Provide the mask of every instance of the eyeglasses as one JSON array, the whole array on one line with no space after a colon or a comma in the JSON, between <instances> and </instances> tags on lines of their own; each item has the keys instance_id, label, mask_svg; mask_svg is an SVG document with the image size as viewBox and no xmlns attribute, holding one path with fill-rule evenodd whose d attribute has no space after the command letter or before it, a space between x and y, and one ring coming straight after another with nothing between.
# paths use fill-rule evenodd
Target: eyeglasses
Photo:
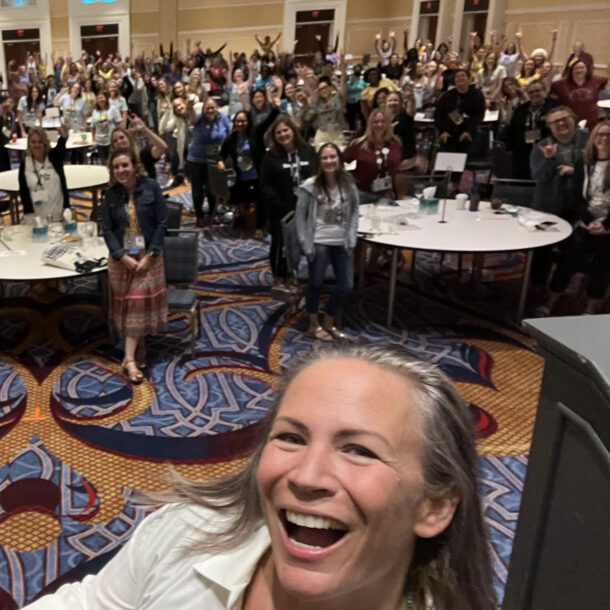
<instances>
[{"instance_id":1,"label":"eyeglasses","mask_svg":"<svg viewBox=\"0 0 610 610\"><path fill-rule=\"evenodd\" d=\"M328 89L328 85L324 85L322 86L317 88L317 91L320 92L324 91L324 90Z\"/></svg>"},{"instance_id":2,"label":"eyeglasses","mask_svg":"<svg viewBox=\"0 0 610 610\"><path fill-rule=\"evenodd\" d=\"M610 132L598 132L595 136L595 137L600 138L610 138Z\"/></svg>"},{"instance_id":3,"label":"eyeglasses","mask_svg":"<svg viewBox=\"0 0 610 610\"><path fill-rule=\"evenodd\" d=\"M538 89L528 89L527 92L528 94L539 93L543 93L545 90L541 88L536 88Z\"/></svg>"}]
</instances>

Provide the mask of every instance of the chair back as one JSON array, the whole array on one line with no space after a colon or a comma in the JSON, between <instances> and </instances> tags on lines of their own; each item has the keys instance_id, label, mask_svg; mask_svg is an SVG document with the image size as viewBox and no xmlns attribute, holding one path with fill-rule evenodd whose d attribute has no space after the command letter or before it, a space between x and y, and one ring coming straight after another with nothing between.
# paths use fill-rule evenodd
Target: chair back
<instances>
[{"instance_id":1,"label":"chair back","mask_svg":"<svg viewBox=\"0 0 610 610\"><path fill-rule=\"evenodd\" d=\"M505 203L527 207L531 207L533 202L536 183L532 180L519 180L495 179L493 185L493 190L492 197L500 199Z\"/></svg>"},{"instance_id":2,"label":"chair back","mask_svg":"<svg viewBox=\"0 0 610 610\"><path fill-rule=\"evenodd\" d=\"M195 283L197 279L198 247L198 233L193 232L174 236L166 236L164 240L163 253L164 259L166 280L168 284L191 284Z\"/></svg>"},{"instance_id":3,"label":"chair back","mask_svg":"<svg viewBox=\"0 0 610 610\"><path fill-rule=\"evenodd\" d=\"M433 186L437 186L435 196L437 198L442 198L446 196L447 188L447 174L411 175L405 172L397 172L396 179L400 176L399 180L402 184L403 179L406 183L400 190L407 196L411 197L420 192L425 188Z\"/></svg>"},{"instance_id":4,"label":"chair back","mask_svg":"<svg viewBox=\"0 0 610 610\"><path fill-rule=\"evenodd\" d=\"M492 172L495 177L503 179L513 179L513 152L507 150L505 144L499 140L495 140L492 148L491 155Z\"/></svg>"},{"instance_id":5,"label":"chair back","mask_svg":"<svg viewBox=\"0 0 610 610\"><path fill-rule=\"evenodd\" d=\"M181 220L183 209L183 205L177 201L166 200L167 214L167 231L176 231L180 229L181 224Z\"/></svg>"},{"instance_id":6,"label":"chair back","mask_svg":"<svg viewBox=\"0 0 610 610\"><path fill-rule=\"evenodd\" d=\"M303 255L301 249L298 239L295 215L293 210L281 218L281 227L284 244L284 253L286 260L288 272L292 279L297 279L299 263Z\"/></svg>"}]
</instances>

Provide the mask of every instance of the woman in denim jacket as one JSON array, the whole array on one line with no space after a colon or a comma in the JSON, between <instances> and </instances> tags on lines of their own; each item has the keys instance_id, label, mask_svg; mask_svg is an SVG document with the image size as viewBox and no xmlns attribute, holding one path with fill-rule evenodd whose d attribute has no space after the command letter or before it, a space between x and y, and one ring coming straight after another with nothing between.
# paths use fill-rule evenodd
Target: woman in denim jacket
<instances>
[{"instance_id":1,"label":"woman in denim jacket","mask_svg":"<svg viewBox=\"0 0 610 610\"><path fill-rule=\"evenodd\" d=\"M140 368L145 366L145 336L164 330L167 319L167 305L162 246L167 224L167 213L165 201L157 182L145 176L144 170L133 150L129 149L116 149L111 154L109 161L111 187L105 192L101 208L103 234L110 253L108 271L111 292L110 305L110 317L120 336L125 338L125 354L122 364L123 372L130 382L136 384L144 380Z\"/></svg>"},{"instance_id":2,"label":"woman in denim jacket","mask_svg":"<svg viewBox=\"0 0 610 610\"><path fill-rule=\"evenodd\" d=\"M353 252L357 239L359 196L357 188L350 174L345 170L341 152L335 144L328 143L321 146L318 156L319 166L317 174L304 182L297 190L297 202L295 214L298 237L301 248L309 262L309 274L306 301L306 308L309 315L308 335L318 339L327 340L348 338L335 325L335 318L344 305L353 288ZM336 281L335 287L326 306L322 325L318 324L318 308L320 295L328 262L332 265Z\"/></svg>"}]
</instances>

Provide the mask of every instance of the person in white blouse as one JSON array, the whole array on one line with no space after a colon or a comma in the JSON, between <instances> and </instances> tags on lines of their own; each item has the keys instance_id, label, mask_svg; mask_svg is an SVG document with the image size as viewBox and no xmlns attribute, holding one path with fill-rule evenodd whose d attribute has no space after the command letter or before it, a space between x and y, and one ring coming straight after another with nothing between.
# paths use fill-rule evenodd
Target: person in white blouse
<instances>
[{"instance_id":1,"label":"person in white blouse","mask_svg":"<svg viewBox=\"0 0 610 610\"><path fill-rule=\"evenodd\" d=\"M80 583L70 584L28 606L30 610L72 609L209 610L391 610L445 608L456 610L491 610L496 607L491 581L491 568L476 482L477 461L470 410L448 378L436 366L415 360L404 347L335 342L320 344L283 376L277 387L275 405L261 427L261 442L242 470L218 480L196 483L180 479L170 499L177 501L150 515L123 548L96 576L88 576Z\"/></svg>"}]
</instances>

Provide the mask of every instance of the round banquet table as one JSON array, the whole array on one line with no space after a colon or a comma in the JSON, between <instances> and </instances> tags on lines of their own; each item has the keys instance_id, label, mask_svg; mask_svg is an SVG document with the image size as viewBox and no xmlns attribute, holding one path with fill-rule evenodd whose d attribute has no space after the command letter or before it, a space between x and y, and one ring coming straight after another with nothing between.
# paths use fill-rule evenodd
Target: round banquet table
<instances>
[{"instance_id":1,"label":"round banquet table","mask_svg":"<svg viewBox=\"0 0 610 610\"><path fill-rule=\"evenodd\" d=\"M92 207L91 218L96 220L97 216L98 192L99 188L107 185L109 180L109 174L108 170L105 166L97 165L64 165L64 169L68 190L87 190L91 191L92 197ZM18 214L17 198L19 191L18 175L19 169L0 172L0 191L4 191L8 193L10 198L10 210L11 222L16 225L19 221Z\"/></svg>"},{"instance_id":2,"label":"round banquet table","mask_svg":"<svg viewBox=\"0 0 610 610\"><path fill-rule=\"evenodd\" d=\"M377 219L371 212L374 206L370 204L360 206L359 235L364 241L392 249L389 295L387 317L387 326L392 326L397 270L398 252L404 249L459 253L485 253L511 251L525 251L527 256L521 287L516 318L519 324L523 316L533 253L534 249L564 241L573 231L569 223L557 216L519 207L519 217L508 214L494 214L488 202L481 202L478 212L456 209L457 200L446 200L446 222L442 222L443 199L439 201L437 213L428 216L418 213L414 216L409 216L409 209L417 199L398 200L398 206L377 205ZM360 266L360 286L363 286L363 260ZM542 222L551 222L551 226L543 227Z\"/></svg>"},{"instance_id":3,"label":"round banquet table","mask_svg":"<svg viewBox=\"0 0 610 610\"><path fill-rule=\"evenodd\" d=\"M91 146L92 142L92 134L88 132L78 132L76 133L70 133L66 143L66 149L70 150L80 148L85 148ZM27 137L19 138L14 142L5 143L5 148L11 150L15 150L23 152L27 149ZM57 140L51 142L52 147L56 147ZM83 139L83 135L86 137Z\"/></svg>"},{"instance_id":4,"label":"round banquet table","mask_svg":"<svg viewBox=\"0 0 610 610\"><path fill-rule=\"evenodd\" d=\"M20 225L12 227L4 227L0 236L0 281L20 281L58 279L86 275L44 263L41 258L43 252L50 245L50 241L42 242L34 242L31 238L31 226ZM90 259L108 258L108 249L102 237L92 237L85 245L81 245L76 248ZM105 271L106 267L93 269L90 273ZM10 238L6 236L7 229L14 233Z\"/></svg>"}]
</instances>

